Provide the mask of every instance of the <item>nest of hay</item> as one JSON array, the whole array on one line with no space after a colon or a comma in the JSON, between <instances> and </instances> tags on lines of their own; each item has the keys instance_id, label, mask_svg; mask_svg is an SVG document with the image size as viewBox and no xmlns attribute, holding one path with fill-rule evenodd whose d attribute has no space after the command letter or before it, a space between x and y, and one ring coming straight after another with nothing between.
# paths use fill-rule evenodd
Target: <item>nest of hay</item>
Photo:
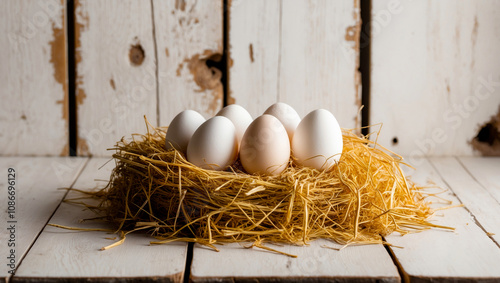
<instances>
[{"instance_id":1,"label":"nest of hay","mask_svg":"<svg viewBox=\"0 0 500 283\"><path fill-rule=\"evenodd\" d=\"M362 243L383 243L383 237L393 232L405 233L426 229L435 226L427 221L432 212L419 187L405 177L401 169L402 158L391 154L376 143L364 137L359 137L350 130L343 130L344 147L341 159L330 172L323 172L313 169L296 166L291 159L287 169L279 176L259 176L246 174L238 163L224 172L201 169L188 162L182 154L173 150L165 151L165 138L166 128L156 128L147 124L148 131L145 135L134 134L131 141L122 140L117 143L113 157L116 163L107 187L92 194L101 200L99 209L109 221L117 225L117 231L145 230L157 238L156 244L177 241L197 242L215 248L213 244L220 243L250 241L258 245L264 241L302 245L319 238L329 239L341 244Z\"/></svg>"}]
</instances>

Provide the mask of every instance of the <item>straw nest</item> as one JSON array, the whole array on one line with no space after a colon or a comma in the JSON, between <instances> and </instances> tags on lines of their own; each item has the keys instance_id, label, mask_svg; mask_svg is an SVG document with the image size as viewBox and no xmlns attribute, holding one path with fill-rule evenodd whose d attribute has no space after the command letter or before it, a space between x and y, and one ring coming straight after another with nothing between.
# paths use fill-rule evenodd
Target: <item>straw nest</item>
<instances>
[{"instance_id":1,"label":"straw nest","mask_svg":"<svg viewBox=\"0 0 500 283\"><path fill-rule=\"evenodd\" d=\"M225 171L204 170L191 164L178 151L165 151L165 128L156 128L146 123L148 130L144 135L134 134L131 141L122 140L117 143L113 157L116 163L107 187L92 194L101 200L99 209L109 221L117 225L117 231L145 230L157 238L152 244L176 241L196 242L215 248L213 244L220 243L250 241L261 247L262 241L288 243L301 245L318 238L326 238L341 244L362 243L383 243L383 237L393 232L405 233L426 229L435 226L427 221L432 212L419 187L404 176L401 168L402 158L393 155L379 145L365 137L359 137L350 130L343 130L344 147L341 159L330 172L323 172L313 169L296 166L291 159L287 169L278 176L259 176L246 174L238 163Z\"/></svg>"}]
</instances>

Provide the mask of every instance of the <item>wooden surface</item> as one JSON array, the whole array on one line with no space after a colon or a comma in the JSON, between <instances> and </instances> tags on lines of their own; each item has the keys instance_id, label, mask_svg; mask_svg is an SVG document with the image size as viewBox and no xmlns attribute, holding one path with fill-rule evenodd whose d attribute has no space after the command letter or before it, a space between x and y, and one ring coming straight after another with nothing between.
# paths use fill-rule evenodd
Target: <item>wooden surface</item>
<instances>
[{"instance_id":1,"label":"wooden surface","mask_svg":"<svg viewBox=\"0 0 500 283\"><path fill-rule=\"evenodd\" d=\"M154 11L154 26L156 38L158 65L158 94L159 124L166 127L176 115L183 110L190 109L200 112L205 118L209 118L217 113L223 107L223 86L221 82L222 72L218 69L207 65L207 60L217 61L221 60L223 51L223 35L222 0L210 0L198 1L192 0L172 1L152 0Z\"/></svg>"},{"instance_id":2,"label":"wooden surface","mask_svg":"<svg viewBox=\"0 0 500 283\"><path fill-rule=\"evenodd\" d=\"M497 58L497 51L500 47L500 22L497 17L500 12L500 2L492 0L486 1L469 0L465 1L404 1L372 0L372 26L370 105L370 124L383 123L384 127L378 141L405 156L436 156L451 155L460 156L473 154L472 146L468 143L478 134L481 127L500 111L500 71L493 58ZM392 141L397 137L397 144Z\"/></svg>"},{"instance_id":3,"label":"wooden surface","mask_svg":"<svg viewBox=\"0 0 500 283\"><path fill-rule=\"evenodd\" d=\"M265 244L269 247L290 254L297 255L297 259L255 248L250 250L242 247L252 245L248 243L235 243L219 247L220 253L200 246L195 246L193 253L193 261L191 267L191 279L195 282L208 282L213 281L232 282L247 279L278 282L293 280L314 282L323 281L340 281L389 282L399 282L399 275L397 269L383 245L375 245L352 247L338 251L322 247L342 248L341 246L326 240L318 240L313 242L308 246L280 246Z\"/></svg>"},{"instance_id":4,"label":"wooden surface","mask_svg":"<svg viewBox=\"0 0 500 283\"><path fill-rule=\"evenodd\" d=\"M2 157L0 161L0 169L2 173L0 180L0 194L2 229L0 236L0 253L2 260L0 271L0 280L9 276L6 258L10 253L11 248L15 249L16 264L18 265L53 214L66 193L62 188L71 186L79 174L87 160L83 158L54 158ZM14 218L8 218L7 209L7 176L8 168L13 168L15 172L15 201ZM11 239L11 234L6 228L15 225L14 238ZM12 239L15 246L8 247L6 242Z\"/></svg>"},{"instance_id":5,"label":"wooden surface","mask_svg":"<svg viewBox=\"0 0 500 283\"><path fill-rule=\"evenodd\" d=\"M132 282L146 278L172 282L182 282L186 258L187 244L183 243L175 243L157 246L149 246L149 242L155 239L139 233L128 235L124 244L118 247L103 251L98 250L103 247L107 246L118 240L105 239L116 237L115 234L104 232L92 232L70 231L58 228L47 226L43 231L16 273L16 277L23 281L38 282L42 281L87 279L108 281L112 278L123 278ZM106 163L109 159L97 158L92 158L89 162L73 187L79 189L87 190L91 188L104 187L114 165L113 161ZM94 213L74 204L63 203L51 219L50 223L74 227L91 228L110 228L109 226L95 221L80 223L78 222L83 219L95 217ZM70 192L66 199L81 197L80 193ZM105 164L101 169L97 169Z\"/></svg>"},{"instance_id":6,"label":"wooden surface","mask_svg":"<svg viewBox=\"0 0 500 283\"><path fill-rule=\"evenodd\" d=\"M228 101L246 107L254 118L260 115L272 104L278 101L285 102L295 108L301 117L318 108L326 108L334 114L342 127L348 128L360 126L360 121L357 116L360 105L360 85L358 69L358 42L360 26L359 1L343 1L339 2L325 1L236 1L230 1L229 12L229 97Z\"/></svg>"},{"instance_id":7,"label":"wooden surface","mask_svg":"<svg viewBox=\"0 0 500 283\"><path fill-rule=\"evenodd\" d=\"M76 92L78 131L78 155L110 156L111 152L105 150L114 146L116 142L124 136L129 137L133 133L142 133L146 130L143 116L147 115L148 119L155 124L157 119L157 104L156 61L151 6L149 1L132 0L122 1L97 1L75 0L75 39L77 76L76 81ZM141 58L141 49L145 55Z\"/></svg>"},{"instance_id":8,"label":"wooden surface","mask_svg":"<svg viewBox=\"0 0 500 283\"><path fill-rule=\"evenodd\" d=\"M456 282L458 277L462 280L500 280L500 270L497 265L500 260L500 249L497 243L490 239L482 227L479 215L474 212L472 207L489 203L489 196L476 192L478 184L473 184L473 177L466 172L459 166L452 166L459 163L455 158L437 158L430 161L423 160L412 175L412 179L419 184L425 184L429 181L443 189L453 189L439 195L439 197L452 201L452 205L457 205L462 203L466 206L438 211L433 218L433 223L456 228L455 232L432 230L403 236L391 235L386 238L388 242L397 247L390 247L403 271L403 277L414 282L429 282L433 281ZM478 194L478 199L464 199L460 197L461 192L468 190L472 194ZM500 208L498 201L495 207L486 207L494 210L489 212L491 218L498 218L494 212ZM443 207L450 204L438 203L439 199L431 198L435 203L434 208ZM430 192L442 191L434 189ZM450 182L455 179L459 182Z\"/></svg>"},{"instance_id":9,"label":"wooden surface","mask_svg":"<svg viewBox=\"0 0 500 283\"><path fill-rule=\"evenodd\" d=\"M0 32L2 36L0 40L0 96L1 100L0 107L0 155L37 155L41 156L48 155L56 156L69 154L68 123L68 101L66 43L65 6L64 1L45 1L7 0L0 2Z\"/></svg>"},{"instance_id":10,"label":"wooden surface","mask_svg":"<svg viewBox=\"0 0 500 283\"><path fill-rule=\"evenodd\" d=\"M500 280L500 248L498 244L498 211L500 204L495 198L500 188L498 173L500 158L441 158L419 159L416 172L410 171L413 180L423 185L429 182L449 190L437 196L465 206L437 211L432 219L433 223L455 227L454 233L437 229L402 236L394 234L386 238L392 245L388 250L379 245L347 247L339 251L325 248L321 246L340 247L327 241L315 241L308 247L267 245L274 249L298 255L296 259L255 248L246 250L238 244L219 246L220 253L197 245L190 251L184 243L156 246L149 246L150 237L139 234L128 235L124 245L104 251L98 249L117 241L108 239L117 236L103 232L91 232L69 231L45 225L64 194L58 187L71 186L76 178L75 188L88 189L104 185L114 164L110 162L98 170L108 160L104 158L91 158L82 170L87 158L2 158L0 162L4 171L11 165L18 171L19 221L18 239L20 246L17 254L19 259L29 250L20 264L14 279L23 282L88 281L151 281L158 280L180 282L187 273L186 262L190 273L190 279L196 282L270 281L320 281L329 280L335 282L397 282L409 279L413 282L440 282L475 281L494 282ZM81 219L95 216L81 207L68 203L62 203L48 223L91 228L108 227L95 221L79 223ZM437 198L430 198L435 208L451 205ZM7 235L4 230L0 235L3 244ZM78 197L79 194L71 192L66 198ZM2 188L6 186L4 177L0 184ZM3 256L5 247L2 243L0 250ZM431 187L428 192L437 192ZM6 195L2 194L2 203Z\"/></svg>"}]
</instances>

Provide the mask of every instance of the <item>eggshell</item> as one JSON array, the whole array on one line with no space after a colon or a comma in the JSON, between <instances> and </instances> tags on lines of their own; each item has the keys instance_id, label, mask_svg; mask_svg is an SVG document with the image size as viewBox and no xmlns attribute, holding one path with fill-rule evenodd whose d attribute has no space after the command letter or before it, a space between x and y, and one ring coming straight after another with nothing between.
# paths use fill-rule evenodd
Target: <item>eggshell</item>
<instances>
[{"instance_id":1,"label":"eggshell","mask_svg":"<svg viewBox=\"0 0 500 283\"><path fill-rule=\"evenodd\" d=\"M195 132L191 138L187 148L187 157L188 161L199 167L206 169L219 170L223 170L235 162L238 155L238 150L236 134L234 125L228 118L220 116L215 116L203 123Z\"/></svg>"},{"instance_id":2,"label":"eggshell","mask_svg":"<svg viewBox=\"0 0 500 283\"><path fill-rule=\"evenodd\" d=\"M239 145L243 136L246 130L250 124L253 120L251 116L246 109L239 105L235 104L232 104L225 107L218 112L216 116L223 116L229 119L234 124L238 141Z\"/></svg>"},{"instance_id":3,"label":"eggshell","mask_svg":"<svg viewBox=\"0 0 500 283\"><path fill-rule=\"evenodd\" d=\"M270 106L263 114L268 114L272 115L278 119L282 123L286 130L290 141L291 142L296 129L301 120L300 117L293 107L285 103L279 102Z\"/></svg>"},{"instance_id":4,"label":"eggshell","mask_svg":"<svg viewBox=\"0 0 500 283\"><path fill-rule=\"evenodd\" d=\"M173 148L173 147L185 154L187 149L188 144L192 136L196 130L201 124L205 122L205 118L199 113L193 110L186 110L179 113L172 121L167 131L166 135L165 146L167 150Z\"/></svg>"},{"instance_id":5,"label":"eggshell","mask_svg":"<svg viewBox=\"0 0 500 283\"><path fill-rule=\"evenodd\" d=\"M240 155L240 160L242 165L247 172L251 174L276 175L280 174L287 166L290 158L290 145L287 133L284 127L278 119L274 116L265 114L257 118L250 124L245 133L241 142Z\"/></svg>"},{"instance_id":6,"label":"eggshell","mask_svg":"<svg viewBox=\"0 0 500 283\"><path fill-rule=\"evenodd\" d=\"M305 116L299 124L295 132L292 142L292 153L296 160L297 164L321 170L331 170L334 164L340 159L343 147L343 141L341 129L334 115L327 110L323 109L317 109Z\"/></svg>"}]
</instances>

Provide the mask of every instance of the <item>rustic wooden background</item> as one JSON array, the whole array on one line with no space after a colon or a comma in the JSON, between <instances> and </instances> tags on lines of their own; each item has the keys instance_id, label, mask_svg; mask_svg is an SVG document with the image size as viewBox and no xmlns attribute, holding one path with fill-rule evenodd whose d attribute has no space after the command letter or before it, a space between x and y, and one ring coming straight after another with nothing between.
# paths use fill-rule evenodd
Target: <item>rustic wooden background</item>
<instances>
[{"instance_id":1,"label":"rustic wooden background","mask_svg":"<svg viewBox=\"0 0 500 283\"><path fill-rule=\"evenodd\" d=\"M0 128L0 155L17 156L65 156L70 154L70 145L77 146L72 153L81 156L109 156L107 149L123 136L145 132L143 114L155 125L166 126L180 110L195 109L207 118L213 115L226 103L236 103L246 107L255 119L273 102L282 101L291 104L301 116L318 107L330 109L344 128L351 128L384 123L378 142L406 156L473 155L480 153L474 147L486 152L500 148L500 141L486 135L486 143L472 140L500 109L500 2L495 0L425 1L371 0L369 29L361 28L361 1L249 0L94 1L86 0L2 0L0 4ZM369 50L369 82L361 86L360 53ZM370 101L363 120L359 111L362 101Z\"/></svg>"}]
</instances>

